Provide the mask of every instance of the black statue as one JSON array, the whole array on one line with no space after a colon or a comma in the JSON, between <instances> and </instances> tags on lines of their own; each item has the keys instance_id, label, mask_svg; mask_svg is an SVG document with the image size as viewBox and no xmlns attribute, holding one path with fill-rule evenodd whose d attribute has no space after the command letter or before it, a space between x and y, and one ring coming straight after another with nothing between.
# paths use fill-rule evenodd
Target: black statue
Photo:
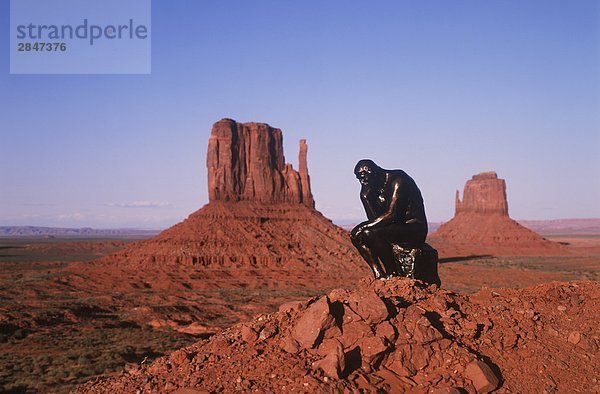
<instances>
[{"instance_id":1,"label":"black statue","mask_svg":"<svg viewBox=\"0 0 600 394\"><path fill-rule=\"evenodd\" d=\"M375 278L398 276L405 276L423 280L427 282L439 284L439 278L437 272L437 251L425 243L428 229L422 195L414 180L403 170L385 170L376 165L373 161L365 159L358 162L354 170L355 175L362 185L360 195L368 220L357 225L351 232L351 240L362 256L372 269Z\"/></svg>"}]
</instances>

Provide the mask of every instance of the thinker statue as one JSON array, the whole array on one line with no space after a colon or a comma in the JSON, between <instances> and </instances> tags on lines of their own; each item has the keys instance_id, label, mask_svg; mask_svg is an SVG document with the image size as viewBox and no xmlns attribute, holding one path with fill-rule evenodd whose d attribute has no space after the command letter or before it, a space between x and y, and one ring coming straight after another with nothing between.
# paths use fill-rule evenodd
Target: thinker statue
<instances>
[{"instance_id":1,"label":"thinker statue","mask_svg":"<svg viewBox=\"0 0 600 394\"><path fill-rule=\"evenodd\" d=\"M404 276L423 280L427 282L439 284L439 278L437 272L437 251L425 243L428 230L427 222L422 195L414 180L403 170L386 170L381 168L370 159L359 160L353 171L362 185L360 195L368 220L357 225L351 232L351 241L372 270L376 279L395 276Z\"/></svg>"}]
</instances>

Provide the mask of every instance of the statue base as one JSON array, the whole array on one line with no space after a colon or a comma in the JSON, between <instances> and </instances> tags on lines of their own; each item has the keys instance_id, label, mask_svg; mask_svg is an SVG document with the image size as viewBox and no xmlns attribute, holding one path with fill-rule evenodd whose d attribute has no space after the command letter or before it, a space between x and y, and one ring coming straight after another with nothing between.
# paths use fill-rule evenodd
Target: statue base
<instances>
[{"instance_id":1,"label":"statue base","mask_svg":"<svg viewBox=\"0 0 600 394\"><path fill-rule=\"evenodd\" d=\"M441 285L441 281L438 274L438 255L437 250L425 243L419 247L409 247L396 244L392 244L398 276L401 276L420 280L432 284Z\"/></svg>"}]
</instances>

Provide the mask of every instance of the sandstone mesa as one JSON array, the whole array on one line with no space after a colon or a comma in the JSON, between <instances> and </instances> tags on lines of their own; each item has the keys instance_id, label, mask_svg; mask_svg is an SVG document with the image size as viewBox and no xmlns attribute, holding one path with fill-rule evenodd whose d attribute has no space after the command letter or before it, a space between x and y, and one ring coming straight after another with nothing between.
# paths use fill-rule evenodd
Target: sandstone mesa
<instances>
[{"instance_id":1,"label":"sandstone mesa","mask_svg":"<svg viewBox=\"0 0 600 394\"><path fill-rule=\"evenodd\" d=\"M558 244L547 240L535 232L524 227L509 217L505 179L499 179L495 172L484 172L473 176L465 185L462 202L457 191L455 201L455 216L449 221L443 224L430 237L433 244L441 250L441 254L466 255L486 254L495 255L543 255L568 254L565 248Z\"/></svg>"}]
</instances>

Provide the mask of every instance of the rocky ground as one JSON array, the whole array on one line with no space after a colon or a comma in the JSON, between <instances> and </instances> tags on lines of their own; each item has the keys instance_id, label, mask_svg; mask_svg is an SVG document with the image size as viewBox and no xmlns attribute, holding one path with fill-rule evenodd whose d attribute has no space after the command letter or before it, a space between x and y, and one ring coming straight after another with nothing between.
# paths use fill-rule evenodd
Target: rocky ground
<instances>
[{"instance_id":1,"label":"rocky ground","mask_svg":"<svg viewBox=\"0 0 600 394\"><path fill-rule=\"evenodd\" d=\"M78 388L76 392L118 393L151 392L193 393L246 391L261 392L392 392L487 393L495 390L499 393L546 392L596 392L600 389L599 334L600 288L593 282L551 283L521 290L499 289L484 289L470 296L457 294L403 278L375 281L367 278L360 281L355 290L336 289L323 296L281 305L278 312L261 315L249 322L236 325L219 333L208 340L201 341L149 363L130 365L119 375L88 383Z\"/></svg>"},{"instance_id":2,"label":"rocky ground","mask_svg":"<svg viewBox=\"0 0 600 394\"><path fill-rule=\"evenodd\" d=\"M103 240L74 243L57 239L25 242L3 241L0 255L0 391L19 392L64 392L90 379L122 370L125 365L145 363L241 322L251 320L255 315L273 313L281 303L327 294L334 288L353 288L358 280L339 279L334 275L327 275L312 282L292 275L284 269L250 270L244 273L248 286L240 286L240 277L229 272L230 282L222 280L217 287L207 286L205 276L197 276L187 267L165 271L144 271L137 269L100 269L91 263L55 261L61 256L66 260L91 258L112 252L124 243ZM443 289L467 294L479 291L483 287L521 288L553 281L598 280L600 271L600 237L566 236L552 239L567 245L569 256L525 257L462 256L442 253L440 272ZM251 273L262 275L261 286L251 280ZM571 318L569 309L564 315Z\"/></svg>"}]
</instances>

